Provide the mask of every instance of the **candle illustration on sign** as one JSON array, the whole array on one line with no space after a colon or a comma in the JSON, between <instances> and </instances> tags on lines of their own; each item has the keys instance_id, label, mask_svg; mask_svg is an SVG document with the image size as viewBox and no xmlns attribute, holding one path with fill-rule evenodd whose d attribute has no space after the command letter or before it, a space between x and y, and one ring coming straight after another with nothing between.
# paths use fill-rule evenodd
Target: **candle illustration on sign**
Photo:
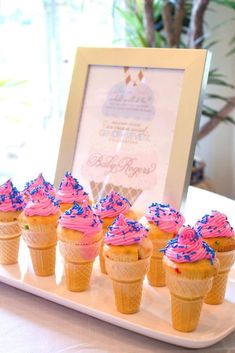
<instances>
[{"instance_id":1,"label":"candle illustration on sign","mask_svg":"<svg viewBox=\"0 0 235 353\"><path fill-rule=\"evenodd\" d=\"M89 153L86 164L83 167L83 172L89 179L94 201L96 202L112 190L117 192L124 196L133 204L145 189L150 188L155 184L156 180L155 169L156 171L156 154L149 148L147 155L145 151L146 143L150 145L149 123L155 116L154 98L153 91L144 81L146 69L139 68L132 69L136 74L131 73L130 68L125 67L121 70L124 74L124 79L120 82L114 85L108 90L106 98L101 107L102 113L102 126L99 132L99 143L92 147Z\"/></svg>"}]
</instances>

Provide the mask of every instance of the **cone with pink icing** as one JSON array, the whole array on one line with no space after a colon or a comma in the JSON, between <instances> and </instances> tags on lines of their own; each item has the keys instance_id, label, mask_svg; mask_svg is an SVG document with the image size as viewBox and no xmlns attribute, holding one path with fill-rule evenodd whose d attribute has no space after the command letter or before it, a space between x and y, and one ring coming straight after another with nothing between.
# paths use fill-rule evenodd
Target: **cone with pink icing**
<instances>
[{"instance_id":1,"label":"cone with pink icing","mask_svg":"<svg viewBox=\"0 0 235 353\"><path fill-rule=\"evenodd\" d=\"M64 269L67 289L71 291L84 291L88 289L90 282L92 271L94 261L98 255L101 239L103 234L102 229L102 223L99 216L94 213L85 199L80 207L76 201L71 208L61 215L58 224L57 230L59 242L59 249L64 261Z\"/></svg>"},{"instance_id":2,"label":"cone with pink icing","mask_svg":"<svg viewBox=\"0 0 235 353\"><path fill-rule=\"evenodd\" d=\"M116 307L119 312L126 314L131 314L139 311L142 294L143 281L149 267L149 262L152 251L152 243L147 237L148 231L140 223L126 218L121 214L110 227L105 236L104 254L106 267L107 272L112 281Z\"/></svg>"},{"instance_id":3,"label":"cone with pink icing","mask_svg":"<svg viewBox=\"0 0 235 353\"><path fill-rule=\"evenodd\" d=\"M163 257L163 253L159 251L165 247L169 240L173 238L177 233L180 228L183 224L185 220L183 215L178 211L177 211L168 204L153 203L149 206L147 211L145 215L144 224L149 230L149 238L152 242L153 246L153 253L151 257L149 273L147 274L149 285L160 287L165 286L165 272L162 261Z\"/></svg>"},{"instance_id":4,"label":"cone with pink icing","mask_svg":"<svg viewBox=\"0 0 235 353\"><path fill-rule=\"evenodd\" d=\"M107 231L108 231L108 227L114 222L117 217L121 214L125 215L125 217L135 220L136 219L136 215L132 209L131 210L131 205L127 199L122 196L118 193L112 190L112 191L98 202L94 207L95 213L99 215L103 222L103 232L104 236ZM99 254L100 268L102 273L107 274L103 252L104 240L102 240L100 249Z\"/></svg>"},{"instance_id":5,"label":"cone with pink icing","mask_svg":"<svg viewBox=\"0 0 235 353\"><path fill-rule=\"evenodd\" d=\"M218 271L218 262L213 251L202 239L200 232L189 226L183 226L180 230L177 236L169 242L163 251L165 254L163 258L163 262L166 272L166 283L171 295L171 314L173 327L177 330L185 332L189 332L195 330L198 325L204 299L211 288L214 274Z\"/></svg>"},{"instance_id":6,"label":"cone with pink icing","mask_svg":"<svg viewBox=\"0 0 235 353\"><path fill-rule=\"evenodd\" d=\"M89 198L88 194L84 191L83 186L80 185L77 179L73 177L71 173L67 172L66 172L64 177L60 184L57 192L56 193L56 199L59 201L60 205L61 211L64 212L73 206L73 203L76 202L81 206L83 201L85 200L89 203L91 203L89 199Z\"/></svg>"},{"instance_id":7,"label":"cone with pink icing","mask_svg":"<svg viewBox=\"0 0 235 353\"><path fill-rule=\"evenodd\" d=\"M214 276L212 288L205 298L205 303L215 305L223 303L225 295L228 276L230 270L235 261L235 236L234 231L229 222L225 214L223 214L217 211L212 211L211 214L207 214L200 220L196 223L195 227L200 230L204 241L215 251L216 257L219 260L220 266L218 273Z\"/></svg>"},{"instance_id":8,"label":"cone with pink icing","mask_svg":"<svg viewBox=\"0 0 235 353\"><path fill-rule=\"evenodd\" d=\"M24 203L22 195L18 191L12 184L11 180L8 180L6 183L0 186L0 263L5 265L12 264L16 263L18 260L18 256L20 240L21 231L18 222L18 217L24 207Z\"/></svg>"},{"instance_id":9,"label":"cone with pink icing","mask_svg":"<svg viewBox=\"0 0 235 353\"><path fill-rule=\"evenodd\" d=\"M19 217L19 222L21 229L23 239L27 245L29 250L34 271L37 276L49 276L55 273L56 252L57 236L56 231L57 223L60 213L59 203L41 186L32 190L29 195L29 199L23 211Z\"/></svg>"}]
</instances>

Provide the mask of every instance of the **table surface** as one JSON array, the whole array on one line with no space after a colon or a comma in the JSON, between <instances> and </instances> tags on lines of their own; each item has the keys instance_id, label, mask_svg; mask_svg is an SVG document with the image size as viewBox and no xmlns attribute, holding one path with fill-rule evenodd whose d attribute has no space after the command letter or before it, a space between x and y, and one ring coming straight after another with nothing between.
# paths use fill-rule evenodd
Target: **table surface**
<instances>
[{"instance_id":1,"label":"table surface","mask_svg":"<svg viewBox=\"0 0 235 353\"><path fill-rule=\"evenodd\" d=\"M192 350L179 347L148 338L115 326L48 301L4 284L0 282L0 353L110 353L118 353L173 352L177 353L184 352L192 352ZM235 201L226 198L197 188L190 187L189 190L185 210L186 221L192 225L200 217L212 209L216 209L227 214L231 224L235 227ZM220 342L211 347L203 349L199 349L198 352L202 352L235 353L235 331Z\"/></svg>"}]
</instances>

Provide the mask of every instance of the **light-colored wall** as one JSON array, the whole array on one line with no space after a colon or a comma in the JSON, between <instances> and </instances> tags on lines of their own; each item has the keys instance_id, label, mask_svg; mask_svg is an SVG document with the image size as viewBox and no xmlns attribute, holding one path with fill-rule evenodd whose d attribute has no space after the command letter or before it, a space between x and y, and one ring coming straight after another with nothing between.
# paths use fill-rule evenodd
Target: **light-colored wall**
<instances>
[{"instance_id":1,"label":"light-colored wall","mask_svg":"<svg viewBox=\"0 0 235 353\"><path fill-rule=\"evenodd\" d=\"M231 198L235 198L235 165L234 161L235 151L235 126L228 123L222 123L205 138L198 143L196 150L196 154L206 162L206 175L209 179L211 184L217 193L227 196ZM230 48L229 43L232 37L235 37L235 22L231 19L235 17L235 11L226 8L222 6L214 5L211 7L212 11L207 11L206 21L209 25L210 28L213 28L211 39L219 39L220 43L212 47L212 59L211 68L220 68L222 73L226 75L227 79L230 83L235 84L235 54L225 57ZM226 96L235 96L235 91L220 88L212 91ZM220 108L225 103L218 103L213 107ZM221 23L225 23L221 27L216 30L214 27ZM209 120L207 119L202 119L201 124ZM234 111L233 116L235 117Z\"/></svg>"},{"instance_id":2,"label":"light-colored wall","mask_svg":"<svg viewBox=\"0 0 235 353\"><path fill-rule=\"evenodd\" d=\"M232 150L231 154L232 154L231 158L232 174L232 189L230 197L234 199L235 199L235 127L234 125L233 134L233 143ZM234 120L235 118L235 111L233 114ZM234 78L234 83L235 81L235 76Z\"/></svg>"}]
</instances>

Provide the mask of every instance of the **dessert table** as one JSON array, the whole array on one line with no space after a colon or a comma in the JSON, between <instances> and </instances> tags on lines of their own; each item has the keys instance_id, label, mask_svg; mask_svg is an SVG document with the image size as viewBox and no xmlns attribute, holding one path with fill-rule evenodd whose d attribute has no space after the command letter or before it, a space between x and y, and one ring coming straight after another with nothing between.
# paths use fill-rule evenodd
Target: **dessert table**
<instances>
[{"instance_id":1,"label":"dessert table","mask_svg":"<svg viewBox=\"0 0 235 353\"><path fill-rule=\"evenodd\" d=\"M115 353L176 352L192 352L192 350L156 340L108 323L55 303L8 285L4 283L0 283L0 353L91 353ZM226 213L232 226L235 227L235 201L207 191L193 187L189 187L184 213L188 224L193 225L196 220L213 209ZM234 352L235 342L235 332L232 332L215 344L209 347L203 348L198 350L200 353L205 352L226 353ZM231 269L234 275L235 270Z\"/></svg>"}]
</instances>

